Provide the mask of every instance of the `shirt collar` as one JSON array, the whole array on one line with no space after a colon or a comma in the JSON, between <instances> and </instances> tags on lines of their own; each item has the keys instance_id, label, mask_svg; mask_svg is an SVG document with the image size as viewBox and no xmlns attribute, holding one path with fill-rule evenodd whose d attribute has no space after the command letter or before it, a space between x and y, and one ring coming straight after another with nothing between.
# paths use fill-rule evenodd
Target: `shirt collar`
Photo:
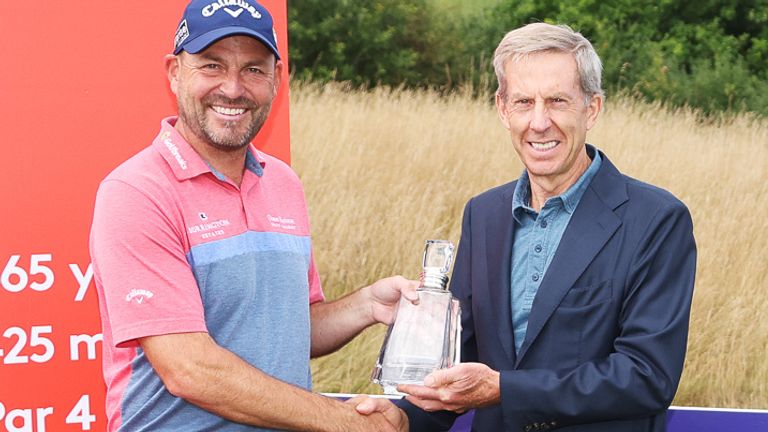
<instances>
[{"instance_id":1,"label":"shirt collar","mask_svg":"<svg viewBox=\"0 0 768 432\"><path fill-rule=\"evenodd\" d=\"M522 217L524 212L534 212L532 208L528 204L530 201L530 182L527 171L525 168L519 177L513 193L512 205L513 213L513 217L518 223L522 223Z\"/></svg>"},{"instance_id":2,"label":"shirt collar","mask_svg":"<svg viewBox=\"0 0 768 432\"><path fill-rule=\"evenodd\" d=\"M220 180L225 181L224 176L218 172L205 161L200 156L177 131L174 126L178 118L176 115L162 119L161 124L161 129L154 141L153 145L166 161L171 168L178 180L186 180L207 172L211 172ZM250 144L246 155L245 168L261 178L266 163L263 155Z\"/></svg>"},{"instance_id":3,"label":"shirt collar","mask_svg":"<svg viewBox=\"0 0 768 432\"><path fill-rule=\"evenodd\" d=\"M579 178L575 183L559 196L553 197L548 200L559 200L567 212L572 214L579 202L589 184L599 169L601 164L601 158L599 153L594 146L586 143L587 153L592 160L588 168ZM519 178L513 193L512 208L513 212L513 216L518 223L521 222L522 213L526 211L536 213L530 206L530 181L527 170L524 169Z\"/></svg>"},{"instance_id":4,"label":"shirt collar","mask_svg":"<svg viewBox=\"0 0 768 432\"><path fill-rule=\"evenodd\" d=\"M260 152L253 147L253 145L249 145L249 150L246 155L245 167L259 177L263 176L263 170L266 164L266 162Z\"/></svg>"},{"instance_id":5,"label":"shirt collar","mask_svg":"<svg viewBox=\"0 0 768 432\"><path fill-rule=\"evenodd\" d=\"M587 144L587 152L592 161L587 169L580 177L574 185L573 185L561 195L565 209L572 214L575 210L581 198L600 167L601 163L601 158L599 154L593 146Z\"/></svg>"}]
</instances>

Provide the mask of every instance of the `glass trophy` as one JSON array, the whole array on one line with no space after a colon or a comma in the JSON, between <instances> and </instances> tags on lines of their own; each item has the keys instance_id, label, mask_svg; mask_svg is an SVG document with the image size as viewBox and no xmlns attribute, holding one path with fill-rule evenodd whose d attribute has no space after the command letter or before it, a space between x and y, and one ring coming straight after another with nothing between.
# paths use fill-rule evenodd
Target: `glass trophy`
<instances>
[{"instance_id":1,"label":"glass trophy","mask_svg":"<svg viewBox=\"0 0 768 432\"><path fill-rule=\"evenodd\" d=\"M422 384L425 377L434 370L453 366L459 362L460 352L460 310L459 301L453 298L447 287L449 270L452 262L454 247L451 242L443 240L427 240L423 257L423 270L418 290L419 302L415 305L405 298L401 298L394 320L388 330L372 375L372 381L382 386L384 394L401 395L395 388L400 384Z\"/></svg>"}]
</instances>

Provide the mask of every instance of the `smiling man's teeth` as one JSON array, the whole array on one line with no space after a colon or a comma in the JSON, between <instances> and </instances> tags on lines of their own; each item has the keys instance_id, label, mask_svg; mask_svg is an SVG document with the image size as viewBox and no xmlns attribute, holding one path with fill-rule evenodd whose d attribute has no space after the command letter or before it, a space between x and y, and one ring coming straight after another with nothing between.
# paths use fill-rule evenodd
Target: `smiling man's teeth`
<instances>
[{"instance_id":1,"label":"smiling man's teeth","mask_svg":"<svg viewBox=\"0 0 768 432\"><path fill-rule=\"evenodd\" d=\"M246 110L242 108L232 108L216 106L213 106L212 109L218 113L226 115L238 115L243 114Z\"/></svg>"},{"instance_id":2,"label":"smiling man's teeth","mask_svg":"<svg viewBox=\"0 0 768 432\"><path fill-rule=\"evenodd\" d=\"M550 141L548 142L531 142L531 144L534 148L536 150L547 150L553 148L557 145L557 141Z\"/></svg>"}]
</instances>

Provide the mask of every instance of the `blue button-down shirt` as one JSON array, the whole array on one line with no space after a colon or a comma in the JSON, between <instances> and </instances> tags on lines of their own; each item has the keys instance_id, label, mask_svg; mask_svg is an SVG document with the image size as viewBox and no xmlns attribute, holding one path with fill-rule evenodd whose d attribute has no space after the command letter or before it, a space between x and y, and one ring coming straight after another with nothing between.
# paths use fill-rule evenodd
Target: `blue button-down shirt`
<instances>
[{"instance_id":1,"label":"blue button-down shirt","mask_svg":"<svg viewBox=\"0 0 768 432\"><path fill-rule=\"evenodd\" d=\"M560 241L573 213L590 182L601 165L600 155L592 146L588 146L590 154L595 154L589 167L572 186L559 196L548 198L538 214L530 205L530 181L526 170L521 174L513 194L513 216L515 223L511 278L511 305L515 347L518 354L524 341L532 305L540 284L555 253Z\"/></svg>"}]
</instances>

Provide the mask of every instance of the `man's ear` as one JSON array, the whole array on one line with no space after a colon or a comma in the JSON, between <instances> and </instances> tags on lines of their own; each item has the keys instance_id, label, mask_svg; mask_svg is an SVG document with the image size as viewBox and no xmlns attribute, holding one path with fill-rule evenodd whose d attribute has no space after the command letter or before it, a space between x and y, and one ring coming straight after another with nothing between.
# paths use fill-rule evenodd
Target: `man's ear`
<instances>
[{"instance_id":1,"label":"man's ear","mask_svg":"<svg viewBox=\"0 0 768 432\"><path fill-rule=\"evenodd\" d=\"M178 78L181 66L180 65L180 55L167 54L164 58L165 66L166 71L170 86L171 91L175 94L177 94L178 84L179 79Z\"/></svg>"},{"instance_id":2,"label":"man's ear","mask_svg":"<svg viewBox=\"0 0 768 432\"><path fill-rule=\"evenodd\" d=\"M283 62L280 60L276 60L274 71L273 88L273 98L275 97L280 86L282 79L282 73L284 66Z\"/></svg>"},{"instance_id":3,"label":"man's ear","mask_svg":"<svg viewBox=\"0 0 768 432\"><path fill-rule=\"evenodd\" d=\"M588 111L587 120L587 130L590 130L596 123L603 106L603 98L600 94L596 94L591 97L587 107Z\"/></svg>"},{"instance_id":4,"label":"man's ear","mask_svg":"<svg viewBox=\"0 0 768 432\"><path fill-rule=\"evenodd\" d=\"M508 130L510 129L510 126L507 114L506 103L506 98L498 93L497 93L495 97L495 102L497 110L497 113L504 127Z\"/></svg>"}]
</instances>

